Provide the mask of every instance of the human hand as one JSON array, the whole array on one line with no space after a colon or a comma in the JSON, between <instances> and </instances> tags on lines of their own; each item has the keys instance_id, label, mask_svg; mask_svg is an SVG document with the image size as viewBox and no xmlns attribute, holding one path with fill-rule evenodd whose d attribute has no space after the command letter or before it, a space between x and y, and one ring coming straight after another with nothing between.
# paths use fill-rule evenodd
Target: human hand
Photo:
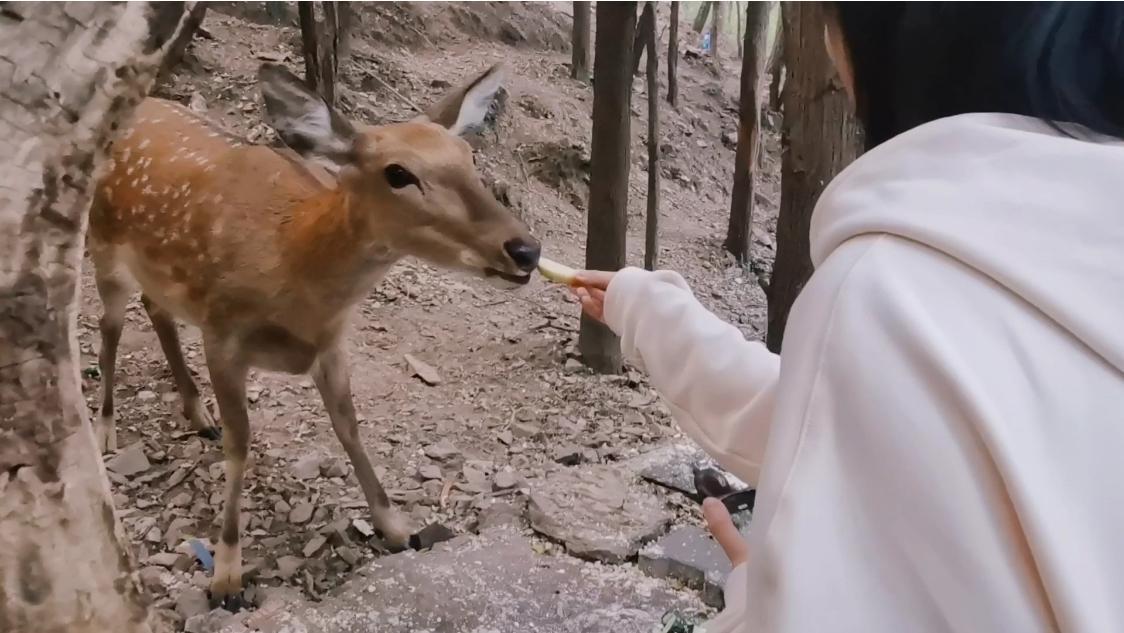
<instances>
[{"instance_id":1,"label":"human hand","mask_svg":"<svg viewBox=\"0 0 1124 633\"><path fill-rule=\"evenodd\" d=\"M749 552L748 545L735 525L725 504L717 498L709 497L703 500L703 513L708 528L712 535L722 548L729 559L733 568L747 561Z\"/></svg>"},{"instance_id":2,"label":"human hand","mask_svg":"<svg viewBox=\"0 0 1124 633\"><path fill-rule=\"evenodd\" d=\"M616 273L603 271L582 270L578 272L571 290L581 303L585 313L600 322L604 322L604 304L605 292Z\"/></svg>"}]
</instances>

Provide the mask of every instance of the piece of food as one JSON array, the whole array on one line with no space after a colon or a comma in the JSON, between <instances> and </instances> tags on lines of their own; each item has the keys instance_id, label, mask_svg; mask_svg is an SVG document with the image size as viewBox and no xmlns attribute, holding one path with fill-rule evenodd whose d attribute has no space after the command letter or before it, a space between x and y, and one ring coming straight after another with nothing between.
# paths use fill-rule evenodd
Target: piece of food
<instances>
[{"instance_id":1,"label":"piece of food","mask_svg":"<svg viewBox=\"0 0 1124 633\"><path fill-rule=\"evenodd\" d=\"M574 269L549 259L541 257L538 264L538 271L547 279L553 282L565 285L571 286L575 285L576 281L577 271Z\"/></svg>"}]
</instances>

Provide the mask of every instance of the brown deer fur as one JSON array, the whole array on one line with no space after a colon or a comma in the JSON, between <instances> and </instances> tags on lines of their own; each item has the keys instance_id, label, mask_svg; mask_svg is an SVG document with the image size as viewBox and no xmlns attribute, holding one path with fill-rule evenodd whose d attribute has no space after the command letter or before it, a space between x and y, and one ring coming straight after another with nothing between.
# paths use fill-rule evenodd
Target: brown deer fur
<instances>
[{"instance_id":1,"label":"brown deer fur","mask_svg":"<svg viewBox=\"0 0 1124 633\"><path fill-rule=\"evenodd\" d=\"M250 438L244 383L250 366L291 373L311 372L386 544L404 548L410 534L389 503L360 442L341 337L352 309L403 255L418 256L439 265L524 284L538 259L538 243L482 186L469 147L457 134L479 124L499 83L499 68L493 68L447 97L429 117L383 126L357 126L343 119L290 73L266 64L259 75L270 121L294 151L245 144L218 132L183 106L158 99L146 99L113 147L113 167L100 181L90 216L89 247L103 304L101 367L103 375L103 404L96 431L103 449L115 450L113 391L116 351L129 292L136 282L183 401L185 418L204 436L219 437L180 351L175 319L186 321L202 329L205 355L222 422L227 481L223 525L210 592L216 602L240 593L239 498Z\"/></svg>"}]
</instances>

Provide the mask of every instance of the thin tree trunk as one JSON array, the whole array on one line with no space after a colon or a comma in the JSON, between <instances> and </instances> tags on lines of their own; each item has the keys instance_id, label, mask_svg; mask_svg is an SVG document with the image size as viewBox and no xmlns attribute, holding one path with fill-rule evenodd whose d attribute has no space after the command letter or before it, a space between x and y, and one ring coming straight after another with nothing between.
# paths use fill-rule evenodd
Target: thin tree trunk
<instances>
[{"instance_id":1,"label":"thin tree trunk","mask_svg":"<svg viewBox=\"0 0 1124 633\"><path fill-rule=\"evenodd\" d=\"M203 2L197 2L188 13L184 28L180 30L176 38L170 45L161 65L158 80L164 79L176 65L182 61L187 49L195 34L202 25L207 9L207 4Z\"/></svg>"},{"instance_id":2,"label":"thin tree trunk","mask_svg":"<svg viewBox=\"0 0 1124 633\"><path fill-rule=\"evenodd\" d=\"M693 30L697 33L702 33L706 26L712 4L710 1L701 3L693 23Z\"/></svg>"},{"instance_id":3,"label":"thin tree trunk","mask_svg":"<svg viewBox=\"0 0 1124 633\"><path fill-rule=\"evenodd\" d=\"M766 28L768 24L768 4L760 2L748 2L745 17L744 53L741 68L739 103L738 139L735 157L734 179L728 228L724 246L740 264L748 263L752 224L754 191L753 180L759 144L759 113L761 73L763 59Z\"/></svg>"},{"instance_id":4,"label":"thin tree trunk","mask_svg":"<svg viewBox=\"0 0 1124 633\"><path fill-rule=\"evenodd\" d=\"M781 108L781 94L782 78L784 73L783 58L783 29L774 34L773 44L768 63L768 73L770 78L769 91L769 108L774 112L779 112ZM784 11L779 1L776 5L776 11ZM770 16L770 28L772 28L772 20Z\"/></svg>"},{"instance_id":5,"label":"thin tree trunk","mask_svg":"<svg viewBox=\"0 0 1124 633\"><path fill-rule=\"evenodd\" d=\"M636 23L636 2L599 2L596 7L595 64L591 158L591 176L586 253L586 268L615 271L623 267L625 262L630 141L631 49ZM605 326L583 314L580 328L579 345L583 360L588 366L601 373L618 373L622 365L618 338Z\"/></svg>"},{"instance_id":6,"label":"thin tree trunk","mask_svg":"<svg viewBox=\"0 0 1124 633\"><path fill-rule=\"evenodd\" d=\"M711 53L716 63L720 61L719 44L720 37L723 24L722 14L723 2L713 2L713 17L711 25Z\"/></svg>"},{"instance_id":7,"label":"thin tree trunk","mask_svg":"<svg viewBox=\"0 0 1124 633\"><path fill-rule=\"evenodd\" d=\"M336 87L339 68L339 25L338 2L332 1L325 1L321 3L324 16L323 27L320 31L319 61L320 65L320 81L319 92L327 103L334 106L336 102Z\"/></svg>"},{"instance_id":8,"label":"thin tree trunk","mask_svg":"<svg viewBox=\"0 0 1124 633\"><path fill-rule=\"evenodd\" d=\"M310 89L317 90L320 85L320 72L321 66L319 58L319 31L315 15L315 2L311 0L302 0L297 3L302 42L302 49L305 65L305 81Z\"/></svg>"},{"instance_id":9,"label":"thin tree trunk","mask_svg":"<svg viewBox=\"0 0 1124 633\"><path fill-rule=\"evenodd\" d=\"M654 16L655 2L648 1L645 10L652 9L653 19L647 23L647 61L646 68L648 112L648 181L645 240L645 269L654 270L658 265L659 242L658 237L660 176L659 153L659 112L657 32Z\"/></svg>"},{"instance_id":10,"label":"thin tree trunk","mask_svg":"<svg viewBox=\"0 0 1124 633\"><path fill-rule=\"evenodd\" d=\"M574 1L573 8L572 55L571 74L572 78L585 82L589 80L590 25L591 11L591 1Z\"/></svg>"},{"instance_id":11,"label":"thin tree trunk","mask_svg":"<svg viewBox=\"0 0 1124 633\"><path fill-rule=\"evenodd\" d=\"M668 71L668 102L674 108L678 108L678 97L677 64L679 55L678 50L679 11L680 5L679 1L672 1L670 9L670 26L667 61Z\"/></svg>"},{"instance_id":12,"label":"thin tree trunk","mask_svg":"<svg viewBox=\"0 0 1124 633\"><path fill-rule=\"evenodd\" d=\"M745 36L743 25L742 13L738 2L735 2L734 5L737 22L736 38L737 40L737 54L739 59L742 59L744 55L744 51L743 40Z\"/></svg>"},{"instance_id":13,"label":"thin tree trunk","mask_svg":"<svg viewBox=\"0 0 1124 633\"><path fill-rule=\"evenodd\" d=\"M777 255L768 291L768 318L767 347L774 352L780 352L785 326L792 304L812 272L809 248L809 230L811 214L815 203L826 184L846 165L858 155L861 145L859 127L850 112L846 96L830 72L831 64L823 44L823 11L820 3L785 2L783 10L784 54L788 77L783 97L785 113L783 127L785 150L782 165L782 195L777 232Z\"/></svg>"},{"instance_id":14,"label":"thin tree trunk","mask_svg":"<svg viewBox=\"0 0 1124 633\"><path fill-rule=\"evenodd\" d=\"M356 17L355 8L351 2L337 2L338 22L338 54L337 67L349 58L351 53L351 39Z\"/></svg>"},{"instance_id":15,"label":"thin tree trunk","mask_svg":"<svg viewBox=\"0 0 1124 633\"><path fill-rule=\"evenodd\" d=\"M288 8L286 2L278 1L266 1L265 3L266 11L269 16L276 24L280 25L286 22L289 18Z\"/></svg>"},{"instance_id":16,"label":"thin tree trunk","mask_svg":"<svg viewBox=\"0 0 1124 633\"><path fill-rule=\"evenodd\" d=\"M640 62L642 58L646 47L649 25L655 23L655 8L651 2L645 2L640 14L636 28L633 42L632 71L632 75L635 76L639 74Z\"/></svg>"},{"instance_id":17,"label":"thin tree trunk","mask_svg":"<svg viewBox=\"0 0 1124 633\"><path fill-rule=\"evenodd\" d=\"M0 217L0 411L0 630L14 632L143 633L149 631L147 602L134 571L134 562L113 508L109 485L94 439L82 393L75 325L84 233L95 171L103 161L112 135L151 86L170 43L175 39L194 3L4 3L0 66L19 70L0 79Z\"/></svg>"}]
</instances>

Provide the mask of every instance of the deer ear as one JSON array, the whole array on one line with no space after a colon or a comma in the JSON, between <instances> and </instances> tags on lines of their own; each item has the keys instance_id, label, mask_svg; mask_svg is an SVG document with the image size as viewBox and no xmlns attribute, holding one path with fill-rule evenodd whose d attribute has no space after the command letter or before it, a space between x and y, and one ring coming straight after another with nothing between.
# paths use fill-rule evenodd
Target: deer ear
<instances>
[{"instance_id":1,"label":"deer ear","mask_svg":"<svg viewBox=\"0 0 1124 633\"><path fill-rule=\"evenodd\" d=\"M258 80L264 98L266 122L275 129L284 143L300 155L314 161L335 172L351 161L353 144L356 133L355 128L293 74L276 64L263 64L259 69Z\"/></svg>"},{"instance_id":2,"label":"deer ear","mask_svg":"<svg viewBox=\"0 0 1124 633\"><path fill-rule=\"evenodd\" d=\"M504 70L502 64L496 64L470 81L454 90L428 109L425 114L428 119L445 127L454 135L462 135L481 125L496 94L502 85Z\"/></svg>"}]
</instances>

